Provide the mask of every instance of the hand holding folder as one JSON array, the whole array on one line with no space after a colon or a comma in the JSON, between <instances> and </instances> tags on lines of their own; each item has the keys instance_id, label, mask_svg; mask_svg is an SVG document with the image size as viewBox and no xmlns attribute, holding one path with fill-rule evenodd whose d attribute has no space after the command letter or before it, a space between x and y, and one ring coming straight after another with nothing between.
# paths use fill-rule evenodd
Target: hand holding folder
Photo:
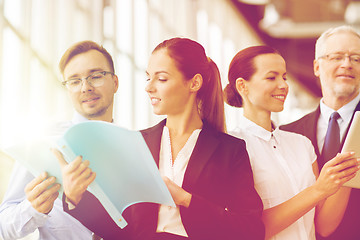
<instances>
[{"instance_id":1,"label":"hand holding folder","mask_svg":"<svg viewBox=\"0 0 360 240\"><path fill-rule=\"evenodd\" d=\"M52 149L52 151L57 158L61 168L63 180L62 182L64 190L66 194L67 200L70 201L73 205L77 205L90 184L95 180L96 173L92 172L88 166L90 164L88 160L81 161L83 160L81 156L76 157L72 162L68 163L64 158L60 151L56 149Z\"/></svg>"},{"instance_id":2,"label":"hand holding folder","mask_svg":"<svg viewBox=\"0 0 360 240\"><path fill-rule=\"evenodd\" d=\"M172 197L161 177L155 162L140 132L127 130L106 122L96 121L90 121L75 125L67 130L65 134L57 141L57 147L62 153L66 161L70 162L80 155L85 159L89 160L91 169L96 173L96 180L90 185L88 190L96 197L97 197L119 227L124 228L127 224L121 214L130 205L141 202L152 202L176 207ZM59 163L55 156L50 149L54 148L53 139L43 139L24 144L21 144L5 150L7 154L25 165L31 173L35 176L39 175L42 171L47 171L49 175L55 176L60 184L62 181L62 177Z\"/></svg>"}]
</instances>

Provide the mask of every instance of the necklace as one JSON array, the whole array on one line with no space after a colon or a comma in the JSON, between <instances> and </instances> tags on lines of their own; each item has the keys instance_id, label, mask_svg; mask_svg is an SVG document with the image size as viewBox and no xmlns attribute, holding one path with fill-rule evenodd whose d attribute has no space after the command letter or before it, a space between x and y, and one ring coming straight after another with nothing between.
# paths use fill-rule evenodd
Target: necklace
<instances>
[{"instance_id":1,"label":"necklace","mask_svg":"<svg viewBox=\"0 0 360 240\"><path fill-rule=\"evenodd\" d=\"M189 148L188 146L193 139L196 138L197 138L198 134L201 129L198 129L194 130L187 140L184 145L178 153L175 159L173 159L172 148L170 134L169 130L166 126L167 136L167 140L169 152L169 165L171 174L170 178L174 183L175 181L175 167L179 164L177 159L184 159L186 158L182 156L189 154L189 158L193 149L193 147L189 153Z\"/></svg>"},{"instance_id":2,"label":"necklace","mask_svg":"<svg viewBox=\"0 0 360 240\"><path fill-rule=\"evenodd\" d=\"M167 140L169 148L169 157L170 163L169 161L170 171L171 173L170 180L174 182L174 168L175 160L173 163L172 151L171 144L170 133L168 128L166 126L167 136Z\"/></svg>"}]
</instances>

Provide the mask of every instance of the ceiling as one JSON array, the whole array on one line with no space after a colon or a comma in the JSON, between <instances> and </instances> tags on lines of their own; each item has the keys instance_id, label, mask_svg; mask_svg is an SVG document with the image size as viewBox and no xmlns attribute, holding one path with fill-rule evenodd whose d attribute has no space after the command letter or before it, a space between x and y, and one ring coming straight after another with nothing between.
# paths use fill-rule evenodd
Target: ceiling
<instances>
[{"instance_id":1,"label":"ceiling","mask_svg":"<svg viewBox=\"0 0 360 240\"><path fill-rule=\"evenodd\" d=\"M316 97L321 97L321 92L320 85L313 73L314 48L316 40L322 32L329 28L344 24L351 25L357 28L360 26L360 0L262 0L231 0L236 9L247 19L248 23L252 26L264 43L277 49L285 59L287 63L287 72L311 93Z\"/></svg>"}]
</instances>

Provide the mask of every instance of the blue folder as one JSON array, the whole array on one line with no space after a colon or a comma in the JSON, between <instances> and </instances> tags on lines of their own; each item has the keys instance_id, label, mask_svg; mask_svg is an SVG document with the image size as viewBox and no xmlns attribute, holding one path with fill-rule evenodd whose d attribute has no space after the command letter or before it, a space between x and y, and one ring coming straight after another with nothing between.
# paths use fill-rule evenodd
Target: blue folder
<instances>
[{"instance_id":1,"label":"blue folder","mask_svg":"<svg viewBox=\"0 0 360 240\"><path fill-rule=\"evenodd\" d=\"M68 129L62 137L57 140L57 147L63 154L66 161L69 162L73 161L76 156L82 155L84 160L86 159L90 161L90 167L97 175L95 181L89 186L88 190L94 194L100 201L109 214L119 227L124 228L127 224L121 214L130 205L141 202L152 202L175 207L176 206L166 186L161 177L158 169L150 151L147 146L140 132L128 130L106 122L98 121L90 121L75 125ZM5 151L14 158L19 161L26 160L25 164L33 174L37 176L43 171L47 171L51 175L55 176L61 183L60 165L50 151L49 141L32 142L31 147L27 146L25 152L19 156L19 148ZM20 149L24 149L23 145Z\"/></svg>"}]
</instances>

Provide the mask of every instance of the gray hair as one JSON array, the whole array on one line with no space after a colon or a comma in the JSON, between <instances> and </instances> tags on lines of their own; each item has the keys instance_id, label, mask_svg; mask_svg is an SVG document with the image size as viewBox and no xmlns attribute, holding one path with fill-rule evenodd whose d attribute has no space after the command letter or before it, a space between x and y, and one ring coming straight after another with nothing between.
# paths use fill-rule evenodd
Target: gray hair
<instances>
[{"instance_id":1,"label":"gray hair","mask_svg":"<svg viewBox=\"0 0 360 240\"><path fill-rule=\"evenodd\" d=\"M325 43L328 38L332 35L334 34L346 32L351 33L358 37L360 40L360 33L354 28L350 26L346 25L342 25L342 26L331 28L322 33L320 37L317 40L315 46L315 59L318 59L325 54Z\"/></svg>"}]
</instances>

